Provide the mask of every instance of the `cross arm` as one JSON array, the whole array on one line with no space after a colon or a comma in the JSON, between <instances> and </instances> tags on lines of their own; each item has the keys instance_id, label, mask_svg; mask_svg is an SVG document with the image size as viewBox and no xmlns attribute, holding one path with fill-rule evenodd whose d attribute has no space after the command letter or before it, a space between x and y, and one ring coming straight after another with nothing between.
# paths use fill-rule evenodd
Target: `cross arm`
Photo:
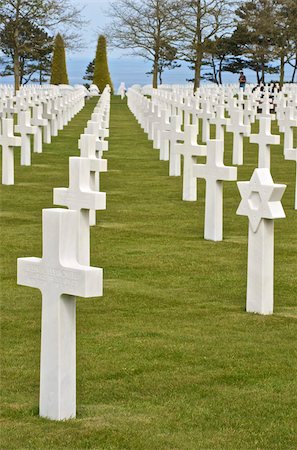
<instances>
[{"instance_id":1,"label":"cross arm","mask_svg":"<svg viewBox=\"0 0 297 450\"><path fill-rule=\"evenodd\" d=\"M79 209L85 209L102 210L106 209L106 192L85 191L71 192L69 188L54 188L53 193L53 203L56 205L66 206L70 209L78 210Z\"/></svg>"}]
</instances>

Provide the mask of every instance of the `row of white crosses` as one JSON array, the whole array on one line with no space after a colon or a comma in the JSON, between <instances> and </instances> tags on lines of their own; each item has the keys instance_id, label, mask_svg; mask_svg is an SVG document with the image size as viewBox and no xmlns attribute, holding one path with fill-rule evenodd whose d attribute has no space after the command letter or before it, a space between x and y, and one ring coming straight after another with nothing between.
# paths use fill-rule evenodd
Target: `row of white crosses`
<instances>
[{"instance_id":1,"label":"row of white crosses","mask_svg":"<svg viewBox=\"0 0 297 450\"><path fill-rule=\"evenodd\" d=\"M80 157L69 157L69 188L54 188L54 204L66 207L67 209L55 208L42 210L43 258L19 258L17 266L17 284L40 289L42 296L41 353L40 374L40 389L39 412L40 416L54 420L64 420L76 417L76 296L87 298L103 296L103 269L90 267L90 211L106 210L106 194L95 187L94 175L107 170L107 161L98 156L96 149L96 136L92 134L83 134L80 138ZM110 95L110 88L107 86L96 109L102 112L102 117L109 111ZM109 121L105 118L105 124Z\"/></svg>"},{"instance_id":2,"label":"row of white crosses","mask_svg":"<svg viewBox=\"0 0 297 450\"><path fill-rule=\"evenodd\" d=\"M143 95L140 88L128 90L128 105L136 118L154 144L154 148L160 149L160 160L169 160L169 175L179 176L181 172L180 156L183 155L184 164L183 177L183 200L197 201L197 178L205 178L206 185L204 239L218 241L223 239L223 203L222 180L235 181L237 177L237 168L224 166L224 138L225 128L233 134L233 164L243 165L243 136L249 136L250 142L258 144L258 166L249 182L237 183L243 199L237 213L247 215L250 221L249 236L247 311L268 314L273 313L273 220L285 216L280 201L286 186L274 184L270 172L270 145L279 145L281 137L271 134L271 121L273 116L270 112L270 97L257 92L245 98L242 91L227 90L215 97L211 88L212 95L208 97L203 90L194 97L188 90L182 91L146 90L151 99ZM286 146L293 146L292 127L297 126L295 106L290 106L282 116ZM206 144L199 145L196 138L199 133L198 119L202 118L202 139ZM251 134L251 125L257 116L259 120L259 134ZM210 140L209 124L215 124L216 140ZM206 164L197 164L195 159L200 156L206 156ZM288 96L287 101L293 103L294 96ZM225 109L229 112L230 118L225 117ZM257 113L260 104L262 113Z\"/></svg>"},{"instance_id":3,"label":"row of white crosses","mask_svg":"<svg viewBox=\"0 0 297 450\"><path fill-rule=\"evenodd\" d=\"M275 91L273 101L268 86L262 91L257 88L254 92L250 89L246 99L243 95L243 90L238 91L222 88L222 92L216 96L213 93L213 88L209 90L212 95L206 95L205 89L193 96L186 87L183 93L174 91L154 90L148 91L152 98L151 101L143 95L139 88L129 90L130 99L128 102L131 110L144 130L153 141L154 148L160 149L160 160L169 160L169 176L180 176L180 157L175 156L175 143L184 140L188 123L197 124L198 131L198 119L202 118L202 141L206 143L210 135L210 125L214 123L216 131L216 139L224 140L224 128L233 133L233 152L232 161L234 165L242 165L244 160L243 156L243 140L244 136L248 137L251 143L257 144L258 150L258 168L270 168L270 159L271 145L280 145L280 136L271 133L271 121L275 115L268 113L263 105L273 103L276 109L278 122L280 129L284 134L284 158L296 161L296 150L293 146L293 128L297 126L297 105L296 101L297 93L293 85L291 94L287 84L281 93ZM259 134L251 134L251 125L257 116L259 123ZM297 201L297 176L296 178L295 210ZM280 111L279 107L285 103L287 104L286 109ZM225 117L225 110L229 112L230 118ZM257 112L260 104L263 113ZM282 92L287 92L286 97ZM172 152L168 151L172 146ZM181 130L184 124L184 131Z\"/></svg>"},{"instance_id":4,"label":"row of white crosses","mask_svg":"<svg viewBox=\"0 0 297 450\"><path fill-rule=\"evenodd\" d=\"M84 90L80 88L74 89L68 89L49 86L47 90L33 86L30 90L29 88L19 90L14 96L12 91L7 89L0 89L1 114L0 121L0 144L2 147L2 184L10 185L14 184L14 147L21 147L21 156L20 164L23 166L31 166L31 136L33 136L34 147L33 148L35 153L42 153L42 141L45 143L51 143L51 136L58 136L58 130L62 130L65 125L83 108L85 100L85 95ZM17 124L13 125L15 116L17 117ZM20 136L14 134L19 132Z\"/></svg>"}]
</instances>

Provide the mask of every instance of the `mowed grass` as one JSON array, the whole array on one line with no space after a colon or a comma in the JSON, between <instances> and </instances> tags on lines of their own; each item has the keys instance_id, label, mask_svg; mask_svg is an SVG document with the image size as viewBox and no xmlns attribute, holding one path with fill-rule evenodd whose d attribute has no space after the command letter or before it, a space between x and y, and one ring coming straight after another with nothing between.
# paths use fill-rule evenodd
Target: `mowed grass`
<instances>
[{"instance_id":1,"label":"mowed grass","mask_svg":"<svg viewBox=\"0 0 297 450\"><path fill-rule=\"evenodd\" d=\"M295 164L291 161L284 161L281 146L272 147L272 174L275 182L288 184L282 201L288 218L275 221L275 314L267 317L245 313L248 218L235 215L240 199L235 181L224 183L224 241L216 243L203 240L205 182L198 180L198 203L181 202L181 177L168 177L168 163L158 161L158 155L124 103L117 96L112 99L108 172L101 175L101 189L107 193L107 210L97 213L98 225L91 230L91 265L104 268L104 297L77 300L77 419L60 423L38 418L41 295L39 290L16 286L16 258L26 256L41 256L41 210L52 206L52 188L68 186L68 156L78 155L77 140L98 99L91 99L84 108L50 145L45 145L43 155L33 154L32 167L20 167L17 160L14 187L2 186L1 264L2 268L2 333L1 337L2 415L1 449L139 449L232 450L245 449L292 450L297 448L296 419L297 254L297 214L294 210ZM257 147L245 142L245 165L238 170L238 180L249 180L257 161ZM225 164L230 164L232 135L227 133Z\"/></svg>"}]
</instances>

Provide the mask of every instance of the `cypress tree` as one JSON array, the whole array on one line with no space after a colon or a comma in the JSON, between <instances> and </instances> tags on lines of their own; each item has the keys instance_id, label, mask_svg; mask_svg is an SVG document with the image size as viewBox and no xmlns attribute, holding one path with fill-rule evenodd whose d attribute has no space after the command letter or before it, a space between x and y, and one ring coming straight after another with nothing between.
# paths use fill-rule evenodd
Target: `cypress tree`
<instances>
[{"instance_id":1,"label":"cypress tree","mask_svg":"<svg viewBox=\"0 0 297 450\"><path fill-rule=\"evenodd\" d=\"M108 83L111 88L111 93L113 93L113 87L108 67L107 55L106 44L106 39L104 35L100 35L98 39L97 49L96 52L94 72L93 83L98 86L101 93Z\"/></svg>"},{"instance_id":2,"label":"cypress tree","mask_svg":"<svg viewBox=\"0 0 297 450\"><path fill-rule=\"evenodd\" d=\"M69 84L66 65L65 47L63 39L61 35L57 33L54 43L54 47L52 63L51 72L51 81L50 79L51 84L59 85L60 84Z\"/></svg>"}]
</instances>

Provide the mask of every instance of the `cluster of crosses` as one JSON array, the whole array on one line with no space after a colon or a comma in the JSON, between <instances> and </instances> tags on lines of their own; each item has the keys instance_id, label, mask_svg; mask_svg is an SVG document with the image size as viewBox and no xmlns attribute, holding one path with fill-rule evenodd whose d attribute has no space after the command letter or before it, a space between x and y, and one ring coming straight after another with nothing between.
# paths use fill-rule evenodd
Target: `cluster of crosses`
<instances>
[{"instance_id":1,"label":"cluster of crosses","mask_svg":"<svg viewBox=\"0 0 297 450\"><path fill-rule=\"evenodd\" d=\"M274 219L286 217L281 202L286 185L274 183L270 171L270 145L280 145L280 137L271 133L271 121L277 118L279 127L284 134L284 157L297 162L297 150L293 145L293 128L297 126L297 90L293 87L285 87L282 93L247 89L245 94L234 86L202 88L193 96L189 88L179 86L165 90L143 90L137 87L130 88L127 95L129 108L160 153L160 160L169 161L169 176L181 176L183 160L183 180L182 199L186 201L197 201L197 178L206 180L204 235L205 240L219 241L223 240L223 181L237 181L237 167L224 165L224 143L225 129L233 134L233 165L242 165L244 158L243 137L249 137L250 141L258 146L258 165L249 181L241 181L237 183L242 198L236 214L247 216L249 220L248 245L248 269L246 311L254 313L273 314ZM42 214L43 248L42 258L18 258L18 284L40 289L42 296L42 320L40 382L40 416L56 420L74 418L76 414L76 297L95 297L103 295L103 269L90 267L90 226L96 225L96 211L106 209L106 194L100 191L100 172L107 172L107 161L101 157L108 147L110 100L110 88L106 87L78 143L81 157L70 157L69 162L69 188L54 188L54 204L68 208L44 209ZM43 127L48 131L48 120L53 136L70 117L69 113L60 113L59 105L52 103L50 112L42 107L43 115L33 110L32 117L24 106L18 111L18 124L14 130L13 119L8 114L15 114L15 105L8 99L4 106L0 102L1 126L0 142L3 148L3 159L4 169L2 179L3 184L13 184L13 147L22 146L22 164L31 164L30 135L32 131ZM251 125L257 117L259 121L259 134L251 134ZM84 95L80 90L75 107L83 107ZM202 119L202 144L198 144L199 123ZM210 124L215 125L216 139L210 139ZM40 133L36 142L35 151L40 151ZM122 85L121 94L123 99L127 91ZM22 99L15 102L24 105L26 100ZM204 158L204 163L197 163L197 158ZM49 140L49 134L45 131L44 139ZM99 93L93 86L93 95ZM14 135L14 131L19 132L20 137ZM55 119L51 118L46 114L53 114Z\"/></svg>"},{"instance_id":2,"label":"cluster of crosses","mask_svg":"<svg viewBox=\"0 0 297 450\"><path fill-rule=\"evenodd\" d=\"M43 209L42 216L43 258L19 258L17 262L17 284L39 289L42 294L41 357L40 372L40 416L55 420L64 420L76 417L76 297L97 297L103 295L103 269L90 267L90 225L96 223L95 211L106 209L106 194L99 191L99 173L107 171L107 161L102 158L102 150L98 150L98 139L96 135L84 133L80 138L80 157L69 157L69 188L54 188L53 204L68 208ZM109 124L110 90L108 86L100 98L95 114L101 116L96 126L103 135ZM106 141L100 144L108 151L108 142ZM101 128L103 123L105 128Z\"/></svg>"},{"instance_id":3,"label":"cluster of crosses","mask_svg":"<svg viewBox=\"0 0 297 450\"><path fill-rule=\"evenodd\" d=\"M2 184L7 185L14 185L14 149L20 146L20 162L21 166L31 166L31 136L33 139L33 151L36 153L42 153L42 143L51 143L51 136L58 136L58 131L63 129L74 116L84 107L86 94L83 87L71 88L64 89L56 86L38 87L34 86L20 89L15 96L12 89L3 85L3 89L0 85L0 144L2 147ZM17 123L13 124L16 117Z\"/></svg>"},{"instance_id":4,"label":"cluster of crosses","mask_svg":"<svg viewBox=\"0 0 297 450\"><path fill-rule=\"evenodd\" d=\"M258 146L258 165L249 182L237 182L242 199L236 214L249 216L248 273L246 309L250 313L273 314L274 219L286 217L280 201L287 186L274 183L270 171L270 146L280 144L280 136L271 133L271 123L277 116L280 129L284 132L284 157L297 160L297 148L293 148L293 128L297 126L297 91L295 87L286 87L281 93L264 91L264 95L252 89L244 95L242 90L234 86L201 88L193 96L191 87L167 86L166 89L150 90L133 87L127 91L128 105L138 122L153 143L154 148L160 150L160 160L169 160L169 176L180 176L183 159L183 176L182 199L186 201L197 201L197 178L206 180L204 228L204 236L206 240L219 241L223 240L223 181L237 181L237 167L224 165L224 147L225 129L233 134L232 161L234 165L242 165L244 158L243 138L248 137L250 141ZM257 119L259 120L259 134L251 134L251 125ZM202 119L202 144L198 144L199 126L199 119ZM215 139L210 139L210 124L215 126ZM204 157L205 163L197 163L198 157ZM276 114L272 113L272 107L276 110ZM273 97L273 106L271 102L271 93Z\"/></svg>"}]
</instances>

